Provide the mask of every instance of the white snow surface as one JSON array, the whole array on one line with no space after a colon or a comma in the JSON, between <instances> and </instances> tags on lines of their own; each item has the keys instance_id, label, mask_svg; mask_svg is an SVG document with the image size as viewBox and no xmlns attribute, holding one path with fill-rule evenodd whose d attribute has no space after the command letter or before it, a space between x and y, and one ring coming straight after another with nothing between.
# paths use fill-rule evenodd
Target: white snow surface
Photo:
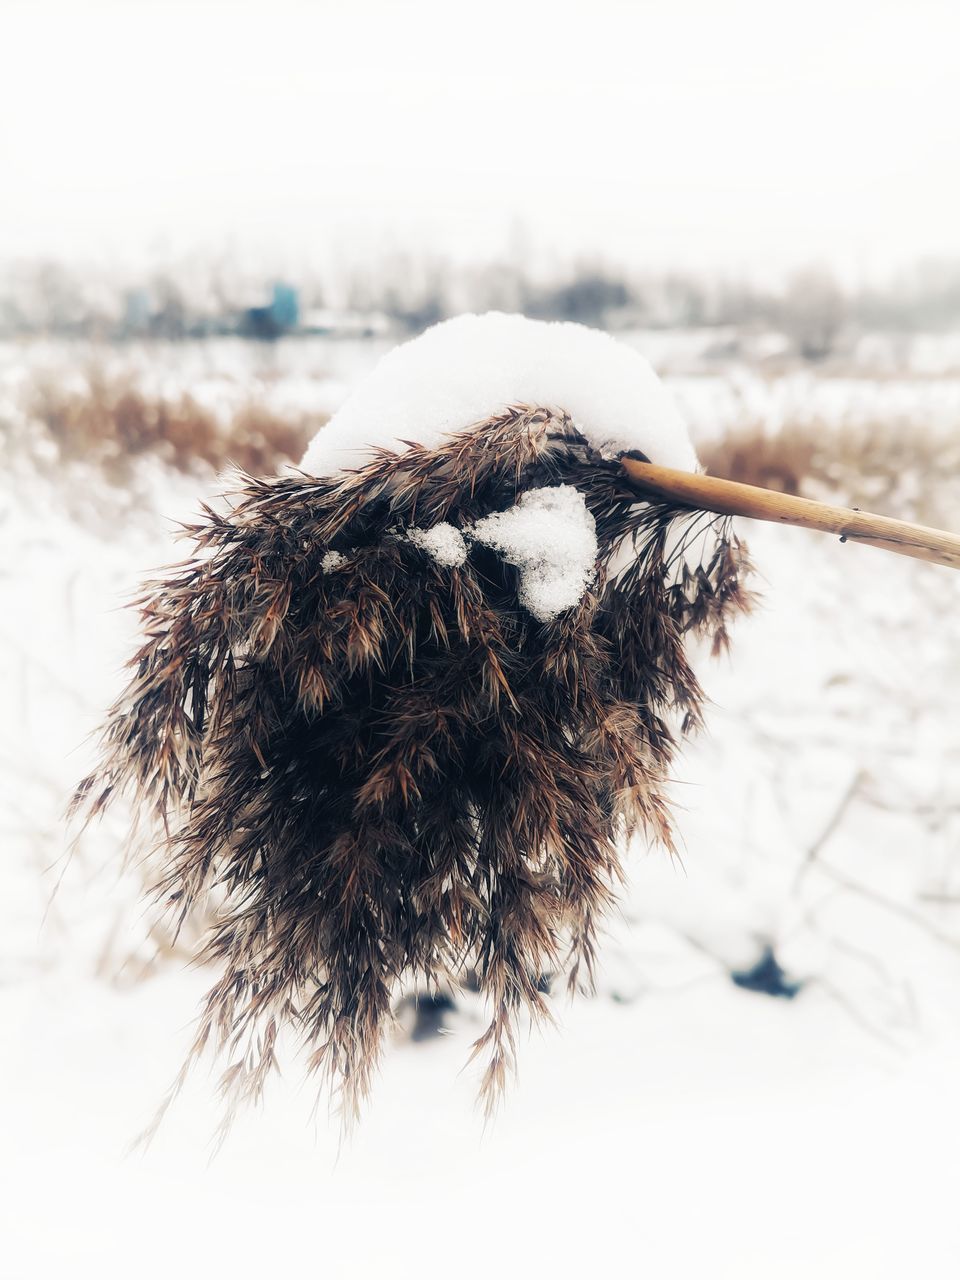
<instances>
[{"instance_id":1,"label":"white snow surface","mask_svg":"<svg viewBox=\"0 0 960 1280\"><path fill-rule=\"evenodd\" d=\"M266 1107L245 1112L217 1159L208 1159L220 1111L213 1078L197 1070L145 1156L124 1153L160 1102L194 1035L191 1018L216 971L190 967L191 940L172 952L148 933L138 870L120 861L128 814L121 809L84 834L69 865L62 813L71 787L93 762L88 736L121 686L121 667L136 642L135 612L119 608L149 569L177 557L169 519L193 520L199 499L220 491L144 458L135 490L121 493L93 470L61 463L36 422L14 411L3 375L28 367L28 348L0 349L0 519L6 552L0 574L0 1016L5 1033L0 1112L3 1275L146 1280L227 1272L238 1280L271 1273L439 1280L457 1259L458 1280L488 1277L651 1274L669 1280L831 1280L953 1277L960 1243L954 1175L960 1131L960 807L960 574L770 524L745 529L762 574L763 607L736 627L730 661L694 663L710 694L709 732L689 744L675 771L682 862L638 845L627 854L628 888L603 932L597 999L550 998L560 1027L521 1037L520 1078L489 1127L473 1105L482 1063L463 1066L487 1012L465 995L442 1037L392 1040L359 1131L344 1146L286 1044L284 1074L271 1081ZM750 370L672 378L690 420L712 431L740 420L776 427L800 411L831 426L903 421L905 439L936 425L949 445L960 421L960 378L864 382L809 373L784 377ZM913 491L955 510L956 475L907 467L875 501L891 514L924 518ZM805 990L793 1001L735 987L728 970L753 965L765 940ZM356 347L331 342L302 372L326 367L347 386L366 366ZM236 395L247 395L260 349L231 343ZM168 356L171 375L201 378L182 345ZM305 361L313 348L298 341L277 346L284 361ZM545 1189L538 1218L531 1218L531 1187Z\"/></svg>"},{"instance_id":2,"label":"white snow surface","mask_svg":"<svg viewBox=\"0 0 960 1280\"><path fill-rule=\"evenodd\" d=\"M448 522L442 522L428 529L413 528L408 531L408 539L421 549L431 555L438 564L444 567L459 567L466 561L468 550L463 534Z\"/></svg>"},{"instance_id":3,"label":"white snow surface","mask_svg":"<svg viewBox=\"0 0 960 1280\"><path fill-rule=\"evenodd\" d=\"M594 447L606 457L637 449L659 465L695 471L698 460L680 413L648 361L639 353L605 333L578 324L536 321L520 316L493 312L481 315L467 314L441 323L389 352L312 441L302 461L303 470L321 476L364 464L375 447L401 449L411 441L435 448L447 435L461 431L512 405L525 404L565 410Z\"/></svg>"},{"instance_id":4,"label":"white snow surface","mask_svg":"<svg viewBox=\"0 0 960 1280\"><path fill-rule=\"evenodd\" d=\"M507 561L520 569L520 598L525 607L540 621L549 621L562 611L578 604L594 575L598 549L595 520L587 508L582 494L573 486L562 485L526 491L512 508L484 517L467 531L472 538L501 553Z\"/></svg>"}]
</instances>

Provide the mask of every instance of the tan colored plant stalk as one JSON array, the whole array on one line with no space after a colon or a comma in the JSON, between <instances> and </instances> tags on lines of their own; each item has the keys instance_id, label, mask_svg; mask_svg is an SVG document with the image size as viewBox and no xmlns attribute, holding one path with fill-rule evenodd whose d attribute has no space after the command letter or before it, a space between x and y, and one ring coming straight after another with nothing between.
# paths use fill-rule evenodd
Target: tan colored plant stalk
<instances>
[{"instance_id":1,"label":"tan colored plant stalk","mask_svg":"<svg viewBox=\"0 0 960 1280\"><path fill-rule=\"evenodd\" d=\"M835 506L743 483L661 467L624 457L620 460L632 483L645 492L670 499L678 504L726 515L738 515L774 523L791 525L839 535L842 541L853 541L953 568L960 568L960 535L853 509Z\"/></svg>"}]
</instances>

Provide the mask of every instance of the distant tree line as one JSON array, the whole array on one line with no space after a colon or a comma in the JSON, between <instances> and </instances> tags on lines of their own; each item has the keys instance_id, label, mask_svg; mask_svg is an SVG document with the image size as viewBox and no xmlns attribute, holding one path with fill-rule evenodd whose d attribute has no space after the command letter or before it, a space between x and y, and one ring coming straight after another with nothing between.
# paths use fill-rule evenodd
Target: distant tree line
<instances>
[{"instance_id":1,"label":"distant tree line","mask_svg":"<svg viewBox=\"0 0 960 1280\"><path fill-rule=\"evenodd\" d=\"M52 261L0 269L0 336L43 334L79 337L182 339L226 332L264 338L301 331L414 333L443 318L467 310L501 309L546 319L575 321L614 328L759 327L782 331L806 359L828 356L844 332L870 330L924 331L960 327L960 261L924 262L885 285L846 290L827 269L812 267L798 272L778 287L763 288L743 280L681 272L639 273L586 262L533 275L517 260L468 267L411 254L395 254L377 262L340 271L336 279L249 279L221 264L197 264L155 272L142 280L108 281Z\"/></svg>"}]
</instances>

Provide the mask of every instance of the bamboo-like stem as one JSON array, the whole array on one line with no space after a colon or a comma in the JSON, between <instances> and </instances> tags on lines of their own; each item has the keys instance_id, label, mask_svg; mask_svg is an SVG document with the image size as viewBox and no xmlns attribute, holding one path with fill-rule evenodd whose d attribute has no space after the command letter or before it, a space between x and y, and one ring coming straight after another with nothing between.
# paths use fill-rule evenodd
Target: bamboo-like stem
<instances>
[{"instance_id":1,"label":"bamboo-like stem","mask_svg":"<svg viewBox=\"0 0 960 1280\"><path fill-rule=\"evenodd\" d=\"M632 483L645 492L670 499L681 505L728 515L736 515L836 534L843 540L854 541L952 568L960 568L960 535L853 509L838 507L756 486L657 466L624 457L621 462Z\"/></svg>"}]
</instances>

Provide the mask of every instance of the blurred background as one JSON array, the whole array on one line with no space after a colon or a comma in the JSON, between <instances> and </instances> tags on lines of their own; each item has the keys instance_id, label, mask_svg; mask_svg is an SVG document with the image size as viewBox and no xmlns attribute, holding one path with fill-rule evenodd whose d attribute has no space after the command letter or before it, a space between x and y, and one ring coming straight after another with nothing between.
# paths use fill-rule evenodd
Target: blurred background
<instances>
[{"instance_id":1,"label":"blurred background","mask_svg":"<svg viewBox=\"0 0 960 1280\"><path fill-rule=\"evenodd\" d=\"M70 843L61 815L134 640L135 616L121 607L149 571L180 556L175 527L225 486L231 463L268 475L299 459L307 441L387 349L448 315L494 308L603 327L647 355L670 388L712 473L960 529L960 17L949 3L614 3L270 3L6 0L0 11L0 876L4 1250L11 1275L60 1275L68 1265L105 1277L320 1267L333 1276L560 1275L648 1268L656 1276L952 1275L960 1236L954 1204L960 1009L960 580L948 571L793 530L746 526L764 602L736 631L731 657L700 666L712 703L707 734L687 750L675 784L683 859L634 848L622 912L609 923L596 999L555 1003L559 1029L531 1036L501 1116L484 1130L464 1063L483 1016L472 1000L405 1000L368 1116L346 1146L290 1053L261 1113L244 1116L216 1160L206 1163L219 1116L215 1074L194 1076L147 1155L124 1155L178 1069L208 975L189 965L200 921L174 941L141 903L142 875L121 862L124 814Z\"/></svg>"}]
</instances>

